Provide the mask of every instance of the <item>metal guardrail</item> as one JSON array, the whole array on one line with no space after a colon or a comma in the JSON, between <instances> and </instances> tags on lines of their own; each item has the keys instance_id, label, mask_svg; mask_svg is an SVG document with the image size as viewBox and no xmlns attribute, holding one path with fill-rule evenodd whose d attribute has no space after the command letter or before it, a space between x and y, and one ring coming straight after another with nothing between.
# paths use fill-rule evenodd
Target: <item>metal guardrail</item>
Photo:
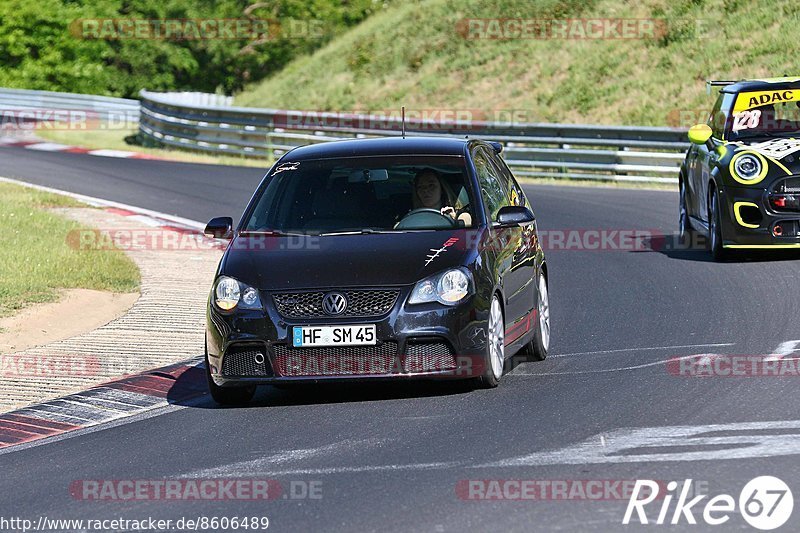
<instances>
[{"instance_id":1,"label":"metal guardrail","mask_svg":"<svg viewBox=\"0 0 800 533\"><path fill-rule=\"evenodd\" d=\"M504 158L517 175L545 178L677 183L677 172L688 144L685 131L667 128L554 124L522 124L479 122L427 122L417 119L406 119L406 135L449 136L472 136L505 143ZM343 139L401 135L400 117L330 114L253 108L187 105L161 94L141 91L140 133L144 137L162 145L197 151L260 157L277 157L297 146Z\"/></svg>"},{"instance_id":2,"label":"metal guardrail","mask_svg":"<svg viewBox=\"0 0 800 533\"><path fill-rule=\"evenodd\" d=\"M126 117L129 125L137 122L142 139L151 143L200 152L266 158L275 158L297 146L344 139L400 135L401 122L398 116L355 115L249 108L230 106L228 97L190 93L164 93L140 92L141 101L100 96L0 88L0 112L28 110L80 110L109 121ZM503 155L516 175L542 178L677 183L677 172L688 144L684 130L668 128L467 121L431 121L409 118L406 122L406 134L410 136L469 136L499 141L505 144Z\"/></svg>"},{"instance_id":3,"label":"metal guardrail","mask_svg":"<svg viewBox=\"0 0 800 533\"><path fill-rule=\"evenodd\" d=\"M83 113L87 119L100 120L117 125L126 124L134 128L138 122L140 110L140 104L137 100L91 95L32 90L0 88L0 109L7 121L21 119L35 121L57 121L65 119L59 117L58 113L71 111ZM78 120L74 115L69 120Z\"/></svg>"}]
</instances>

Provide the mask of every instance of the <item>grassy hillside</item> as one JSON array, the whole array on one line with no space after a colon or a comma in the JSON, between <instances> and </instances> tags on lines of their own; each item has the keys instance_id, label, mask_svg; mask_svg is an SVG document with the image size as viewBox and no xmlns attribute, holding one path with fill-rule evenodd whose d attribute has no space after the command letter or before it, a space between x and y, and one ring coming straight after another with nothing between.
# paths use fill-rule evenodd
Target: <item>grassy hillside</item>
<instances>
[{"instance_id":1,"label":"grassy hillside","mask_svg":"<svg viewBox=\"0 0 800 533\"><path fill-rule=\"evenodd\" d=\"M645 0L641 1L587 0L433 0L401 2L373 16L311 55L294 60L275 75L249 87L235 99L238 105L317 110L386 110L405 105L410 109L453 109L484 110L487 118L507 116L509 109L531 121L658 125L677 125L709 111L713 100L705 92L704 80L800 74L793 44L800 41L800 4L792 0ZM659 18L657 38L587 40L565 39L464 39L464 18L518 18L553 19L602 18Z\"/></svg>"}]
</instances>

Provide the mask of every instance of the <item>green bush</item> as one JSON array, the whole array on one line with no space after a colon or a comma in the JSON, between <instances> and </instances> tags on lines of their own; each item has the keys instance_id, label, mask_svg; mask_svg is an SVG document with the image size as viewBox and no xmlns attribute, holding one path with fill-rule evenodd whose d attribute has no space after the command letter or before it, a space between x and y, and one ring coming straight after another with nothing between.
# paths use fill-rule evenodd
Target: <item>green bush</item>
<instances>
[{"instance_id":1,"label":"green bush","mask_svg":"<svg viewBox=\"0 0 800 533\"><path fill-rule=\"evenodd\" d=\"M358 23L373 12L383 8L384 3L373 0L279 0L258 3L261 7L247 9L257 1L235 0L43 0L37 3L26 0L3 0L0 6L0 86L133 97L143 88L151 90L190 90L231 93L278 70L297 55L311 52L348 27ZM100 30L99 35L107 38L87 38L97 26L84 25L81 21L140 19L151 20L248 19L245 10L254 18L278 20L284 33L273 32L266 42L254 43L252 39L165 40L113 38L114 32ZM296 30L293 35L285 35L291 22L294 28L313 28L311 36Z\"/></svg>"}]
</instances>

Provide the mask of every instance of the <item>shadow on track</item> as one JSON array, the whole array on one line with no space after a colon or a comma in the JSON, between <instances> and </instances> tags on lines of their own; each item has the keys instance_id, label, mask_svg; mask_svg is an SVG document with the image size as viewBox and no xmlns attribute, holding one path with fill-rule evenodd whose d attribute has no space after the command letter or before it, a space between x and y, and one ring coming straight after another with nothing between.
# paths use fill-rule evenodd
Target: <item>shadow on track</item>
<instances>
[{"instance_id":1,"label":"shadow on track","mask_svg":"<svg viewBox=\"0 0 800 533\"><path fill-rule=\"evenodd\" d=\"M292 406L302 405L345 403L452 396L474 392L481 393L470 381L461 379L445 380L417 380L373 382L356 382L285 384L279 386L263 385L259 387L252 401L243 406L223 406L216 404L208 393L203 362L199 363L177 376L174 383L167 393L167 399L170 404L203 409L225 409ZM506 360L504 374L508 373L521 364L529 362L527 358L514 356Z\"/></svg>"},{"instance_id":2,"label":"shadow on track","mask_svg":"<svg viewBox=\"0 0 800 533\"><path fill-rule=\"evenodd\" d=\"M250 403L242 406L226 407L220 406L213 401L207 391L204 368L202 363L184 372L178 377L167 393L167 399L170 404L205 409L276 407L300 405L362 402L444 396L469 393L475 390L466 380L438 381L410 381L364 382L289 384L278 387L266 385L258 387L256 395Z\"/></svg>"},{"instance_id":3,"label":"shadow on track","mask_svg":"<svg viewBox=\"0 0 800 533\"><path fill-rule=\"evenodd\" d=\"M684 261L707 262L711 263L715 262L706 246L706 240L704 236L698 236L690 242L680 238L678 234L663 235L650 238L645 244L648 250L643 251L639 249L630 253L657 252L670 258ZM736 250L728 249L724 263L770 262L781 261L794 261L800 259L800 250Z\"/></svg>"}]
</instances>

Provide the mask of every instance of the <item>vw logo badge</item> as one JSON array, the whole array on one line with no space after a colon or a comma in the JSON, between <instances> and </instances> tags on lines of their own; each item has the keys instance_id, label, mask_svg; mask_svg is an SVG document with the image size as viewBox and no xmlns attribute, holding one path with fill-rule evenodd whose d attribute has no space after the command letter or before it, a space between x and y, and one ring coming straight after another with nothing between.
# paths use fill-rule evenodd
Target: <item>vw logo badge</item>
<instances>
[{"instance_id":1,"label":"vw logo badge","mask_svg":"<svg viewBox=\"0 0 800 533\"><path fill-rule=\"evenodd\" d=\"M323 311L329 315L338 315L344 312L347 307L347 299L343 294L336 292L332 292L325 295L322 302Z\"/></svg>"}]
</instances>

